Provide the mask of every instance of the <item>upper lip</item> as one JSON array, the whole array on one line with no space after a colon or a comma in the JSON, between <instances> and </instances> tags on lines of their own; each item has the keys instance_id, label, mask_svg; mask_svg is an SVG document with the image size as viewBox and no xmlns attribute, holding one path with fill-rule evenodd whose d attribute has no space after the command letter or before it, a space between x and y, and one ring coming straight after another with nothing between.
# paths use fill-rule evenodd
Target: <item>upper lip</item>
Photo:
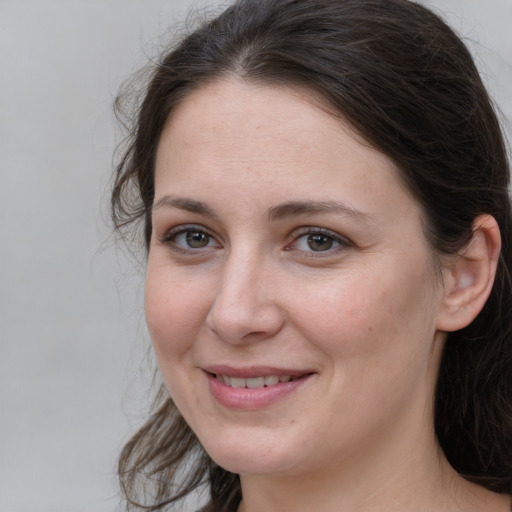
<instances>
[{"instance_id":1,"label":"upper lip","mask_svg":"<svg viewBox=\"0 0 512 512\"><path fill-rule=\"evenodd\" d=\"M211 374L228 376L238 378L251 378L274 375L279 377L282 376L301 376L307 374L314 373L310 370L290 369L271 366L234 367L227 365L214 365L203 367L203 370Z\"/></svg>"}]
</instances>

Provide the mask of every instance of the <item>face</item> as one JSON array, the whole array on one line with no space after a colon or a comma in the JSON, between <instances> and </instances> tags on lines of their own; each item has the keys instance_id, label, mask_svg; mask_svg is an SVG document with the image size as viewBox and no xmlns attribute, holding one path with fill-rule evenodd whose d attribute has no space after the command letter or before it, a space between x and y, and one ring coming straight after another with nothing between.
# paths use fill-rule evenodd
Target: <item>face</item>
<instances>
[{"instance_id":1,"label":"face","mask_svg":"<svg viewBox=\"0 0 512 512\"><path fill-rule=\"evenodd\" d=\"M327 112L312 95L300 90L268 87L228 80L208 85L190 94L173 112L162 135L157 154L152 235L147 266L146 297L147 321L162 376L177 406L211 457L228 470L242 474L281 475L311 472L369 457L385 445L405 443L411 436L423 436L432 429L431 404L439 357L437 326L442 293L433 274L432 255L422 230L421 208L401 184L393 161L359 141L347 124Z\"/></svg>"}]
</instances>

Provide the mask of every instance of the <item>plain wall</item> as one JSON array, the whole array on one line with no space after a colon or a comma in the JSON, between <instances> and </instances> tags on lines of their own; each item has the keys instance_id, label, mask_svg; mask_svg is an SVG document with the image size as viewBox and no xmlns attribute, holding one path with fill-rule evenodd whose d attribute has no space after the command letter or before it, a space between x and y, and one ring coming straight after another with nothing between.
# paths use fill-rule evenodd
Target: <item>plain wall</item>
<instances>
[{"instance_id":1,"label":"plain wall","mask_svg":"<svg viewBox=\"0 0 512 512\"><path fill-rule=\"evenodd\" d=\"M114 476L115 460L123 441L144 414L151 372L144 353L149 343L144 327L142 307L142 269L114 249L105 218L112 155L119 132L115 128L111 106L119 84L152 55L165 28L183 16L191 2L182 0L0 0L0 512L103 512L116 510L119 497ZM470 45L510 129L512 125L512 36L512 0L440 0L426 3L445 12L453 26L472 41Z\"/></svg>"}]
</instances>

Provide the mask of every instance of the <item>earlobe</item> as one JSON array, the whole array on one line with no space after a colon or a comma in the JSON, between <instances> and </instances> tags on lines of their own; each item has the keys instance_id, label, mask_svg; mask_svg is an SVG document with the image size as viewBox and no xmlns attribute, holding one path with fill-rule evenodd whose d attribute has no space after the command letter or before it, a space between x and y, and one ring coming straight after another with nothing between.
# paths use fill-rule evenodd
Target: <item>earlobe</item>
<instances>
[{"instance_id":1,"label":"earlobe","mask_svg":"<svg viewBox=\"0 0 512 512\"><path fill-rule=\"evenodd\" d=\"M473 227L473 235L468 244L444 267L444 295L437 325L439 330L449 332L464 328L472 322L482 309L490 294L493 286L501 247L501 239L499 227L494 217L487 215L481 215L474 220Z\"/></svg>"}]
</instances>

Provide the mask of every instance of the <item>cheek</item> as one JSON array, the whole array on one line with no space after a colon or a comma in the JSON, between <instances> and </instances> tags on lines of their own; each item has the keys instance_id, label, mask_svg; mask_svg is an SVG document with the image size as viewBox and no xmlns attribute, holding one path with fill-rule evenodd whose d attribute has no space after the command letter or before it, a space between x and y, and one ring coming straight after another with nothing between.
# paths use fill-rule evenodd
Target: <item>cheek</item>
<instances>
[{"instance_id":1,"label":"cheek","mask_svg":"<svg viewBox=\"0 0 512 512\"><path fill-rule=\"evenodd\" d=\"M367 364L375 360L376 364L383 365L388 361L399 364L404 357L412 357L415 352L428 350L428 345L435 331L434 327L431 291L425 289L431 281L426 272L407 268L392 275L370 269L366 272L359 272L333 279L318 288L310 286L305 301L296 300L295 308L298 314L294 315L302 331L308 333L308 338L321 349L343 364L353 358L360 358L362 363Z\"/></svg>"},{"instance_id":2,"label":"cheek","mask_svg":"<svg viewBox=\"0 0 512 512\"><path fill-rule=\"evenodd\" d=\"M161 376L175 403L180 404L180 409L186 416L191 417L193 410L200 407L199 398L200 394L192 392L188 371L191 366L193 357L194 343L202 326L207 310L204 299L194 286L186 279L174 274L164 267L159 269L148 263L145 292L145 312L147 324Z\"/></svg>"},{"instance_id":3,"label":"cheek","mask_svg":"<svg viewBox=\"0 0 512 512\"><path fill-rule=\"evenodd\" d=\"M145 315L148 328L157 357L160 363L164 359L174 360L178 356L186 352L191 346L194 339L193 333L200 328L206 315L207 307L204 296L189 280L181 278L148 263L145 290Z\"/></svg>"},{"instance_id":4,"label":"cheek","mask_svg":"<svg viewBox=\"0 0 512 512\"><path fill-rule=\"evenodd\" d=\"M399 414L432 384L432 344L434 335L431 294L419 272L399 276L380 278L376 275L359 276L353 279L344 279L342 283L330 285L328 289L315 291L296 317L300 323L298 327L324 356L326 374L330 375L329 384L325 391L326 402L329 406L324 413L325 420L337 425L341 424L356 437L366 430Z\"/></svg>"},{"instance_id":5,"label":"cheek","mask_svg":"<svg viewBox=\"0 0 512 512\"><path fill-rule=\"evenodd\" d=\"M311 286L306 294L307 300L301 302L297 301L296 308L301 310L300 314L295 315L296 319L301 322L303 327L312 333L316 332L324 340L331 340L338 345L340 341L349 341L346 337L346 333L352 333L351 337L355 336L359 337L374 330L382 320L392 313L390 305L386 306L387 312L383 311L383 306L386 302L386 292L381 290L366 278L353 278L344 276L342 279L332 280L324 286L318 287Z\"/></svg>"}]
</instances>

